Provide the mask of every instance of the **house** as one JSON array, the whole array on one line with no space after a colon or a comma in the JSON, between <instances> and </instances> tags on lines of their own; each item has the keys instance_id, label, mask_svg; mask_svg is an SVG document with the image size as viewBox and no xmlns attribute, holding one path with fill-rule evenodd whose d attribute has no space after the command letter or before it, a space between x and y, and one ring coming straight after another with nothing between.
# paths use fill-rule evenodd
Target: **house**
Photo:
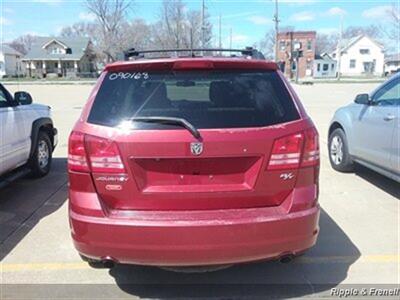
<instances>
[{"instance_id":1,"label":"house","mask_svg":"<svg viewBox=\"0 0 400 300\"><path fill-rule=\"evenodd\" d=\"M9 77L19 76L23 74L23 68L21 59L23 55L8 45L6 44L1 44L0 47L0 78L2 78L6 76Z\"/></svg>"},{"instance_id":2,"label":"house","mask_svg":"<svg viewBox=\"0 0 400 300\"><path fill-rule=\"evenodd\" d=\"M283 73L291 79L296 77L301 78L312 75L315 54L316 42L316 31L287 31L278 33L278 44L277 61Z\"/></svg>"},{"instance_id":3,"label":"house","mask_svg":"<svg viewBox=\"0 0 400 300\"><path fill-rule=\"evenodd\" d=\"M54 77L81 77L94 76L96 71L95 56L92 49L92 44L89 38L83 37L37 37L33 43L30 50L24 58L23 60L26 65L26 70L27 76L43 78L51 76Z\"/></svg>"},{"instance_id":4,"label":"house","mask_svg":"<svg viewBox=\"0 0 400 300\"><path fill-rule=\"evenodd\" d=\"M396 54L390 55L385 58L385 67L384 72L386 76L400 71L400 53Z\"/></svg>"},{"instance_id":5,"label":"house","mask_svg":"<svg viewBox=\"0 0 400 300\"><path fill-rule=\"evenodd\" d=\"M382 76L384 72L384 47L376 41L365 35L361 35L348 39L343 39L339 44L336 50L331 56L338 61L338 70L342 75L347 76L373 75L378 76ZM340 63L339 60L339 51L340 53Z\"/></svg>"},{"instance_id":6,"label":"house","mask_svg":"<svg viewBox=\"0 0 400 300\"><path fill-rule=\"evenodd\" d=\"M325 53L324 53L320 55L315 55L314 63L313 68L313 77L316 78L332 78L336 77L337 73L337 63L329 54Z\"/></svg>"}]
</instances>

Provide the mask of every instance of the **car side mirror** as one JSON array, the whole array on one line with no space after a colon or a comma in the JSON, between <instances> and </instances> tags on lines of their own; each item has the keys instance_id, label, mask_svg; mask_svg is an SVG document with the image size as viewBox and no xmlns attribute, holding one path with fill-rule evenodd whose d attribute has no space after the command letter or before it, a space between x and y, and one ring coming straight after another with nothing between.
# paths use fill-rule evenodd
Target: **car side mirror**
<instances>
[{"instance_id":1,"label":"car side mirror","mask_svg":"<svg viewBox=\"0 0 400 300\"><path fill-rule=\"evenodd\" d=\"M27 105L32 104L32 98L30 94L26 92L21 91L14 93L14 101L20 104L21 105Z\"/></svg>"},{"instance_id":2,"label":"car side mirror","mask_svg":"<svg viewBox=\"0 0 400 300\"><path fill-rule=\"evenodd\" d=\"M354 101L354 102L358 104L369 105L371 104L371 100L369 96L369 94L368 94L364 93L366 94L361 94L357 95Z\"/></svg>"}]
</instances>

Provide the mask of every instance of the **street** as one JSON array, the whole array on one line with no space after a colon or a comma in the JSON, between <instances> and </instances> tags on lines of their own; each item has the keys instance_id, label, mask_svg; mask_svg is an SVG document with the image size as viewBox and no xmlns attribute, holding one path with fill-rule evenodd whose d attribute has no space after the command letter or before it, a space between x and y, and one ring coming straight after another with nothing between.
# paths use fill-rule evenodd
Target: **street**
<instances>
[{"instance_id":1,"label":"street","mask_svg":"<svg viewBox=\"0 0 400 300\"><path fill-rule=\"evenodd\" d=\"M148 298L187 297L209 297L262 296L266 293L295 297L310 296L314 294L329 295L330 289L340 284L400 284L399 230L400 200L400 185L364 167L357 167L356 173L344 174L334 171L329 164L327 148L327 133L330 120L336 108L351 102L357 93L368 93L378 85L371 83L349 84L321 83L312 85L298 85L294 86L320 133L321 149L320 200L321 209L320 232L317 245L303 256L287 264L276 262L263 262L239 265L213 273L191 274L175 273L152 267L119 265L112 269L94 269L82 261L73 247L70 236L67 213L67 201L68 195L66 165L68 135L78 117L93 85L58 85L5 85L10 91L25 90L32 94L34 102L50 105L53 110L53 120L59 132L59 143L54 153L53 167L49 176L38 180L27 178L16 181L0 191L0 282L4 284L22 284L18 288L8 285L4 286L2 296L17 295L21 298L28 297L46 297L54 299L70 297L75 293L82 298L122 298L132 296ZM60 293L52 294L52 288L45 286L40 289L29 284L78 284L69 288L59 286ZM273 287L267 284L290 284L283 289L282 285ZM90 287L80 284L99 284Z\"/></svg>"}]
</instances>

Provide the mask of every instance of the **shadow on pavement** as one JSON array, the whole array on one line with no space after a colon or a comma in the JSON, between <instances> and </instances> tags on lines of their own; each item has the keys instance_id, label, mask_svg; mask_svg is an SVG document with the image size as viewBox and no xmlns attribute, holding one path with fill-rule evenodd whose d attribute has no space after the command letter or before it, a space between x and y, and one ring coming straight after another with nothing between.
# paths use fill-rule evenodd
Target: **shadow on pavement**
<instances>
[{"instance_id":1,"label":"shadow on pavement","mask_svg":"<svg viewBox=\"0 0 400 300\"><path fill-rule=\"evenodd\" d=\"M54 212L67 200L67 185L66 162L66 158L53 158L53 163L51 171L47 176L39 179L28 178L30 177L20 179L1 189L0 196L0 261L11 252L14 248L35 226L41 219ZM62 194L54 197L57 193Z\"/></svg>"},{"instance_id":2,"label":"shadow on pavement","mask_svg":"<svg viewBox=\"0 0 400 300\"><path fill-rule=\"evenodd\" d=\"M394 197L395 197L400 200L400 184L395 181L376 172L372 170L358 164L356 164L355 169L355 174L360 177L379 188Z\"/></svg>"},{"instance_id":3,"label":"shadow on pavement","mask_svg":"<svg viewBox=\"0 0 400 300\"><path fill-rule=\"evenodd\" d=\"M110 275L114 277L117 284L123 292L145 298L195 298L222 297L226 298L239 297L275 297L280 298L297 297L319 293L329 293L331 288L342 282L346 277L350 266L361 256L358 249L334 221L325 211L321 210L320 227L320 235L316 246L303 256L288 264L284 264L274 261L238 265L227 269L211 273L191 274L175 273L152 267L118 265L110 270Z\"/></svg>"}]
</instances>

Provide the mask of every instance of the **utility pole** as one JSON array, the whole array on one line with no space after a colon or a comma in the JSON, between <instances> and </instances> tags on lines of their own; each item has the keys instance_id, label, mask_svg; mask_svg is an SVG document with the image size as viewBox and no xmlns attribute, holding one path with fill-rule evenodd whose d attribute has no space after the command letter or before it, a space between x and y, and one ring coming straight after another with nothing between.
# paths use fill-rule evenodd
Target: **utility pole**
<instances>
[{"instance_id":1,"label":"utility pole","mask_svg":"<svg viewBox=\"0 0 400 300\"><path fill-rule=\"evenodd\" d=\"M202 48L205 48L205 0L202 0L201 18L201 40ZM204 56L204 53L203 54Z\"/></svg>"},{"instance_id":2,"label":"utility pole","mask_svg":"<svg viewBox=\"0 0 400 300\"><path fill-rule=\"evenodd\" d=\"M232 27L230 27L230 49L232 49Z\"/></svg>"},{"instance_id":3,"label":"utility pole","mask_svg":"<svg viewBox=\"0 0 400 300\"><path fill-rule=\"evenodd\" d=\"M219 49L222 49L222 23L221 12L219 15ZM220 54L221 56L221 51Z\"/></svg>"},{"instance_id":4,"label":"utility pole","mask_svg":"<svg viewBox=\"0 0 400 300\"><path fill-rule=\"evenodd\" d=\"M293 79L293 58L294 54L293 47L293 31L291 31L289 32L290 38L290 64L289 68L290 72L290 79ZM297 69L297 66L296 67Z\"/></svg>"},{"instance_id":5,"label":"utility pole","mask_svg":"<svg viewBox=\"0 0 400 300\"><path fill-rule=\"evenodd\" d=\"M191 55L189 56L194 57L193 48L193 29L194 28L190 27L190 51L191 49L190 54Z\"/></svg>"},{"instance_id":6,"label":"utility pole","mask_svg":"<svg viewBox=\"0 0 400 300\"><path fill-rule=\"evenodd\" d=\"M279 28L279 24L280 20L279 19L278 4L278 0L275 0L275 14L273 20L275 24L275 61L276 63L278 60L279 42L278 43Z\"/></svg>"},{"instance_id":7,"label":"utility pole","mask_svg":"<svg viewBox=\"0 0 400 300\"><path fill-rule=\"evenodd\" d=\"M341 14L340 27L339 39L337 47L337 80L339 81L341 78L341 50L343 35L343 14Z\"/></svg>"}]
</instances>

